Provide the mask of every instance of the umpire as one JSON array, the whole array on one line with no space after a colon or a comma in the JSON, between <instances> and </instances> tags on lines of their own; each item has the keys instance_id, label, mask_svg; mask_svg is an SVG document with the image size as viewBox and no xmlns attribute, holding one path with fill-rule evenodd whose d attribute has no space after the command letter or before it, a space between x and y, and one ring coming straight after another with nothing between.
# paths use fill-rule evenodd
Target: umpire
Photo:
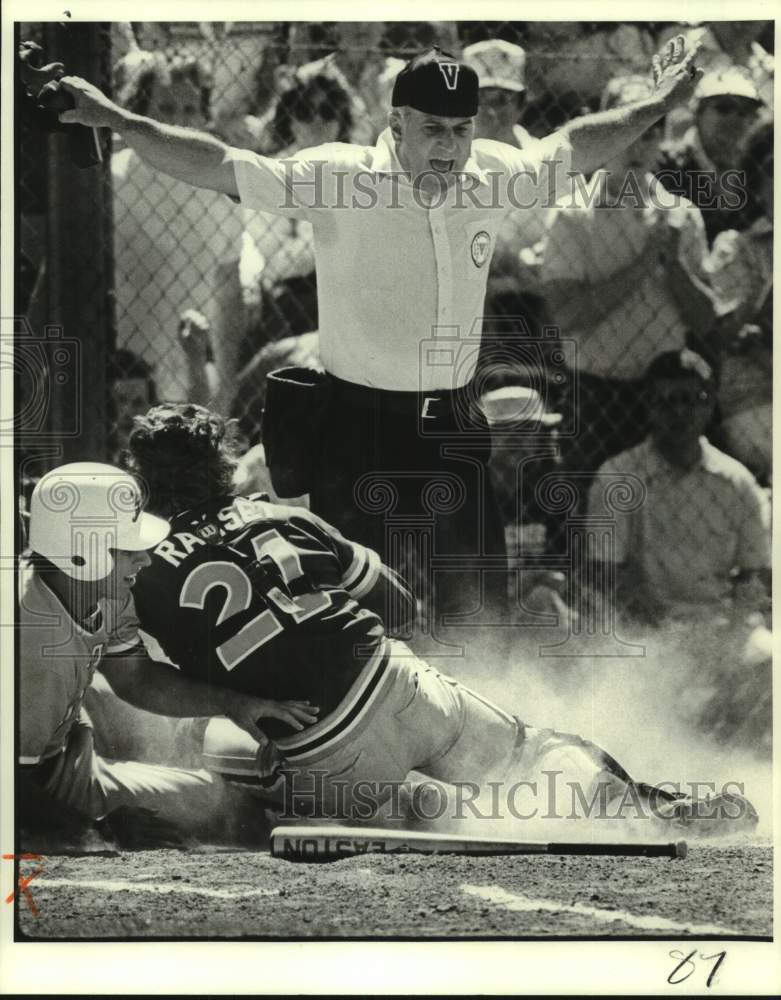
<instances>
[{"instance_id":1,"label":"umpire","mask_svg":"<svg viewBox=\"0 0 781 1000\"><path fill-rule=\"evenodd\" d=\"M61 114L61 121L112 128L153 167L195 185L224 192L247 207L309 221L313 224L317 263L320 346L330 397L311 459L311 508L351 537L377 549L390 565L404 569L406 551L420 563L411 576L433 585L435 621L449 613L453 625L501 623L506 599L506 562L502 523L485 466L490 452L489 430L477 403L482 388L473 379L480 341L483 299L495 237L507 210L556 200L570 172L589 174L622 150L673 107L687 102L700 74L681 36L654 59L655 94L632 106L582 117L525 152L500 142L473 139L479 83L475 70L435 47L413 58L396 77L388 126L374 148L335 143L300 152L290 160L276 160L226 146L213 136L157 122L122 109L81 78L65 77L60 83L74 97L75 109Z\"/></svg>"}]
</instances>

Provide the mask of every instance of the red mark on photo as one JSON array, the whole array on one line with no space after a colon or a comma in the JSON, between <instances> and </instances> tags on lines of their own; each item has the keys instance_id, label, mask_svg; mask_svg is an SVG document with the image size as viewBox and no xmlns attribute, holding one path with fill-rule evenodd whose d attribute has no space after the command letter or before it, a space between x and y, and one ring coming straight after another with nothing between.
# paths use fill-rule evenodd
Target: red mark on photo
<instances>
[{"instance_id":1,"label":"red mark on photo","mask_svg":"<svg viewBox=\"0 0 781 1000\"><path fill-rule=\"evenodd\" d=\"M33 879L43 872L43 865L40 865L29 874L24 877L20 872L17 882L17 888L6 897L6 903L10 903L14 901L19 891L25 899L30 910L34 916L38 916L38 910L36 906L29 886ZM18 854L20 855L8 854L2 854L3 860L22 861L43 861L43 855L28 853Z\"/></svg>"}]
</instances>

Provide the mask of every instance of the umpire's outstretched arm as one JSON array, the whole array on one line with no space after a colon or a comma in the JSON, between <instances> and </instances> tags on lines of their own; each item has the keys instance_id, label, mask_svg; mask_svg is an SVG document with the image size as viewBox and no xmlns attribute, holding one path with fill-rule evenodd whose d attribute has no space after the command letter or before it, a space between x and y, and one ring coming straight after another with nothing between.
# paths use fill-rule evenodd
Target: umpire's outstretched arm
<instances>
[{"instance_id":1,"label":"umpire's outstretched arm","mask_svg":"<svg viewBox=\"0 0 781 1000\"><path fill-rule=\"evenodd\" d=\"M235 198L239 196L228 146L208 134L172 125L166 125L130 112L116 105L96 87L79 77L67 76L58 81L74 98L75 108L61 113L60 122L110 128L120 133L128 144L152 167L193 185L222 192ZM653 96L636 104L575 119L562 129L572 150L571 169L577 173L590 174L627 147L653 124L675 107L687 103L702 72L695 64L697 47L689 48L683 36L676 36L654 60L652 68L656 87Z\"/></svg>"},{"instance_id":2,"label":"umpire's outstretched arm","mask_svg":"<svg viewBox=\"0 0 781 1000\"><path fill-rule=\"evenodd\" d=\"M670 41L660 53L654 56L652 66L655 90L651 97L626 106L575 118L561 129L572 149L571 168L573 172L588 175L608 162L629 146L657 121L677 106L684 105L689 101L703 72L694 65L699 46L688 46L683 36L679 35Z\"/></svg>"},{"instance_id":3,"label":"umpire's outstretched arm","mask_svg":"<svg viewBox=\"0 0 781 1000\"><path fill-rule=\"evenodd\" d=\"M64 123L88 123L94 127L106 127L120 133L124 139L150 166L175 178L198 187L214 190L238 199L238 193L233 166L228 157L229 147L209 134L182 127L162 123L131 112L115 104L96 87L79 77L65 76L59 82L73 97L76 105L74 109L61 113L60 120Z\"/></svg>"}]
</instances>

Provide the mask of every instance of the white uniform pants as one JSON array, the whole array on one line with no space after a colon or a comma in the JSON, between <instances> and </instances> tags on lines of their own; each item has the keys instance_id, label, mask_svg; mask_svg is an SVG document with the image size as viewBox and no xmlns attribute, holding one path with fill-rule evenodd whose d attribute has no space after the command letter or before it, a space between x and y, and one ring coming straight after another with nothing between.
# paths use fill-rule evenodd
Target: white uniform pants
<instances>
[{"instance_id":1,"label":"white uniform pants","mask_svg":"<svg viewBox=\"0 0 781 1000\"><path fill-rule=\"evenodd\" d=\"M266 795L283 801L285 814L306 816L312 814L335 818L354 816L353 806L377 802L392 794L386 783L404 783L411 770L448 784L504 782L530 776L542 744L550 739L551 731L533 730L492 703L416 658L404 644L389 641L361 673L336 711L303 732L260 748L244 733L224 718L210 721L204 740L205 765L226 776L247 782L266 777ZM602 769L584 754L582 763L589 781Z\"/></svg>"}]
</instances>

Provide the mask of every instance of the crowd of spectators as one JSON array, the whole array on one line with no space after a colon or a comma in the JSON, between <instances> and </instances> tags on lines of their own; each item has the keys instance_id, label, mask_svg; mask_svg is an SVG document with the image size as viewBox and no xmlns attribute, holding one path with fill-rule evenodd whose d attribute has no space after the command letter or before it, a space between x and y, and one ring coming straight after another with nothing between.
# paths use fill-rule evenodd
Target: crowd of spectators
<instances>
[{"instance_id":1,"label":"crowd of spectators","mask_svg":"<svg viewBox=\"0 0 781 1000\"><path fill-rule=\"evenodd\" d=\"M514 388L507 401L535 398L553 420L545 424L546 447L529 462L528 446L504 435L491 465L509 526L532 520L543 525L538 547L563 555L568 550L567 516L591 511L593 476L614 469L649 477L647 509L616 558L633 553L628 575L647 580L648 607L662 615L679 584L691 585L691 566L703 566L718 548L718 572L706 566L699 582L722 607L738 574L766 570L768 529L765 495L771 484L773 79L772 23L754 21L699 24L462 23L274 25L253 31L247 26L127 26L118 34L115 88L120 101L165 121L208 128L235 144L280 158L330 141L373 144L386 124L391 85L406 56L433 42L460 52L481 76L476 137L527 147L582 111L618 107L650 94L647 67L659 44L681 29L699 36L705 71L690 108L659 123L619 157L579 184L568 203L511 211L497 240L488 285L481 378L486 392ZM154 381L157 398L198 398L240 418L249 447L258 444L264 373L291 362L318 367L315 259L311 227L304 221L243 210L224 197L168 180L117 145L113 159L118 334L125 381ZM665 408L682 406L695 435L696 469L682 479L654 437ZM656 365L689 352L708 373L706 387L691 391L696 375L678 373L688 391L661 393ZM575 485L576 503L568 512L546 508L535 486L548 474ZM211 331L210 353L176 334L181 314L198 309ZM751 524L737 525L735 493L751 507ZM564 360L553 378L545 369L556 350ZM683 559L682 568L663 565L666 552ZM244 472L257 484L256 453ZM709 546L724 530L735 544ZM764 588L753 610L767 611ZM512 426L514 420L493 416L492 425Z\"/></svg>"}]
</instances>

